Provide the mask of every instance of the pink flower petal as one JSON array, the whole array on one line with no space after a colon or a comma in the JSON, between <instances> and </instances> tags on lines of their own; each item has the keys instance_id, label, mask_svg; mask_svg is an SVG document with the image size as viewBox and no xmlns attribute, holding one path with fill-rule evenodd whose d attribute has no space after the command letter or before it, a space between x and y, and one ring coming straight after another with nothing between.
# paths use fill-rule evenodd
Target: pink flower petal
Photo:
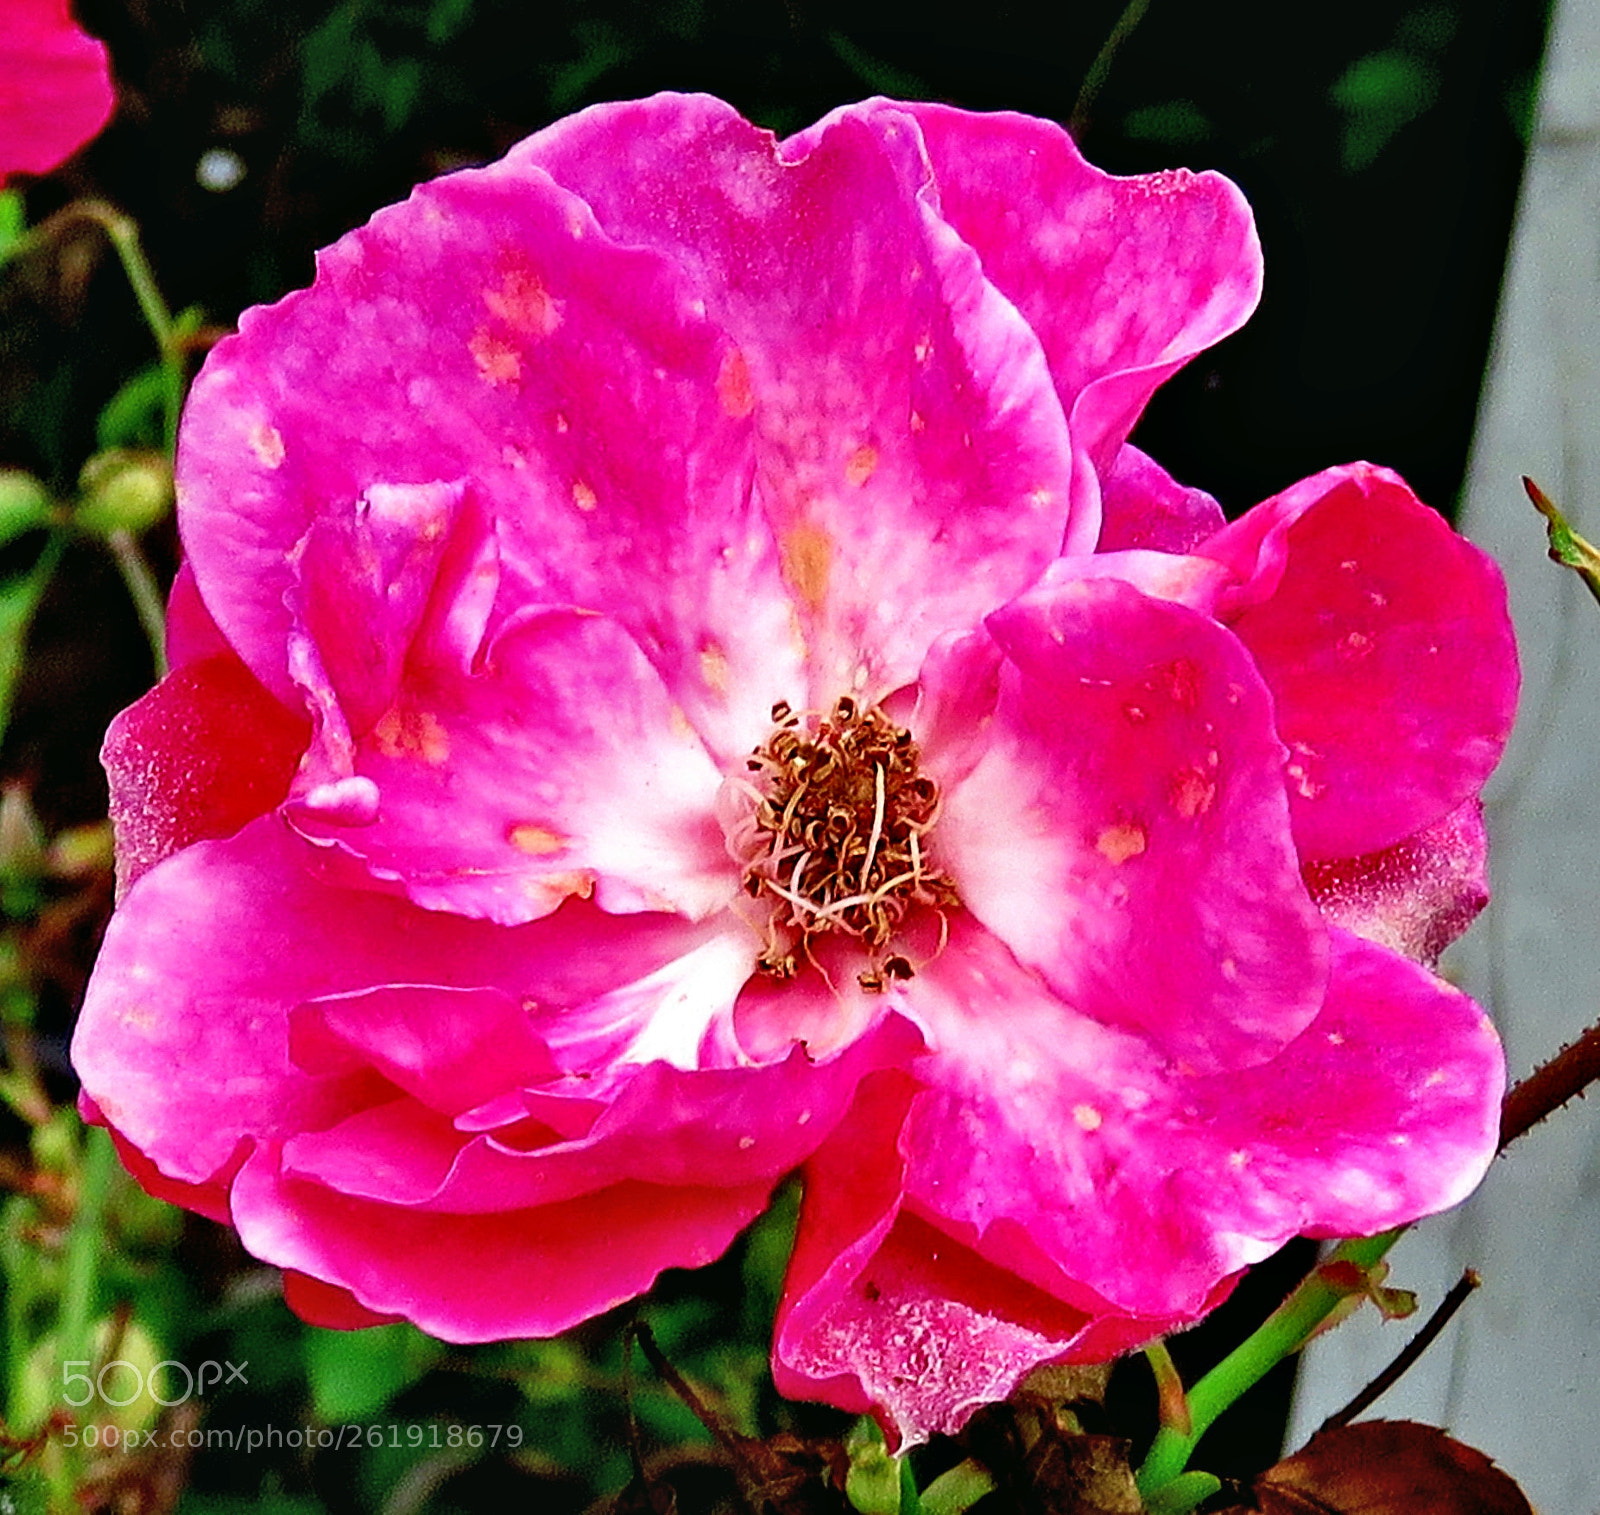
<instances>
[{"instance_id":1,"label":"pink flower petal","mask_svg":"<svg viewBox=\"0 0 1600 1515\"><path fill-rule=\"evenodd\" d=\"M0 39L0 182L14 172L48 173L100 131L112 114L114 103L105 46L73 23L68 0L6 0L4 37Z\"/></svg>"},{"instance_id":2,"label":"pink flower petal","mask_svg":"<svg viewBox=\"0 0 1600 1515\"><path fill-rule=\"evenodd\" d=\"M354 1198L281 1173L270 1149L261 1148L247 1162L233 1185L234 1218L245 1246L257 1256L348 1291L362 1310L381 1316L403 1316L442 1340L464 1342L555 1334L643 1292L665 1267L698 1266L714 1260L767 1203L770 1185L659 1188L637 1183L620 1184L574 1200L538 1208L472 1216L440 1215Z\"/></svg>"},{"instance_id":3,"label":"pink flower petal","mask_svg":"<svg viewBox=\"0 0 1600 1515\"><path fill-rule=\"evenodd\" d=\"M1203 491L1180 485L1150 457L1129 443L1118 450L1109 473L1102 480L1102 525L1097 550L1102 553L1130 549L1150 549L1168 553L1187 553L1225 526L1224 514L1215 499Z\"/></svg>"},{"instance_id":4,"label":"pink flower petal","mask_svg":"<svg viewBox=\"0 0 1600 1515\"><path fill-rule=\"evenodd\" d=\"M349 1292L290 1269L283 1272L285 1301L296 1314L310 1323L330 1329L351 1330L392 1323L403 1318L398 1315L381 1315L361 1307Z\"/></svg>"},{"instance_id":5,"label":"pink flower petal","mask_svg":"<svg viewBox=\"0 0 1600 1515\"><path fill-rule=\"evenodd\" d=\"M316 1181L350 1196L456 1214L483 1214L559 1203L624 1181L669 1185L769 1185L805 1159L840 1120L864 1074L905 1059L922 1043L908 1023L896 1017L831 1061L815 1063L798 1047L779 1063L758 1067L682 1071L663 1063L621 1068L592 1080L570 1078L524 1093L529 1119L485 1133L466 1132L413 1101L399 1100L367 1108L326 1129L297 1134L284 1142L284 1172ZM549 1121L558 1102L587 1106L588 1130L564 1139Z\"/></svg>"},{"instance_id":6,"label":"pink flower petal","mask_svg":"<svg viewBox=\"0 0 1600 1515\"><path fill-rule=\"evenodd\" d=\"M1290 746L1290 799L1297 845L1304 859L1344 858L1377 852L1434 823L1478 793L1504 747L1515 710L1518 672L1502 577L1491 560L1456 534L1389 470L1357 463L1316 475L1253 510L1200 549L1232 569L1242 586L1217 611L1249 649L1273 693L1279 731Z\"/></svg>"},{"instance_id":7,"label":"pink flower petal","mask_svg":"<svg viewBox=\"0 0 1600 1515\"><path fill-rule=\"evenodd\" d=\"M289 1051L295 1064L310 1074L350 1071L353 1066L370 1066L413 1099L448 1117L477 1107L506 1089L543 1082L559 1074L546 1042L533 1029L531 1009L497 987L446 988L432 985L387 984L312 1000L293 1009L289 1023Z\"/></svg>"},{"instance_id":8,"label":"pink flower petal","mask_svg":"<svg viewBox=\"0 0 1600 1515\"><path fill-rule=\"evenodd\" d=\"M1358 937L1334 931L1334 973L1323 1015L1268 1069L1253 1070L1236 1080L1210 1079L1197 1088L1191 1131L1193 1173L1207 1175L1213 1226L1225 1247L1235 1233L1256 1237L1269 1252L1292 1233L1331 1237L1370 1234L1459 1203L1477 1186L1495 1153L1505 1075L1504 1055L1489 1019L1472 1000L1424 969ZM1241 1148L1252 1153L1248 1163L1233 1160Z\"/></svg>"},{"instance_id":9,"label":"pink flower petal","mask_svg":"<svg viewBox=\"0 0 1600 1515\"><path fill-rule=\"evenodd\" d=\"M919 1085L902 1074L885 1073L866 1080L847 1119L807 1164L800 1225L777 1319L773 1358L774 1382L789 1397L820 1398L851 1412L875 1411L893 1445L924 1442L934 1432L955 1433L978 1406L1004 1398L1028 1371L1069 1351L1090 1324L1089 1317L986 1261L902 1208L905 1167L903 1129Z\"/></svg>"},{"instance_id":10,"label":"pink flower petal","mask_svg":"<svg viewBox=\"0 0 1600 1515\"><path fill-rule=\"evenodd\" d=\"M374 491L447 488L465 481L497 533L500 576L496 617L536 604L577 605L610 613L633 633L691 720L723 759L743 755L766 733L770 702L803 689L799 649L772 531L751 498L752 432L748 404L729 388L737 353L686 276L655 251L613 244L581 202L520 156L424 185L322 254L314 287L242 317L238 336L217 346L192 392L180 445L180 524L201 592L223 631L269 688L290 699L289 637L295 549L317 522L325 551L347 532ZM371 630L381 665L398 643L386 609ZM334 623L341 638L359 633L348 617ZM359 395L359 405L328 403L328 395Z\"/></svg>"},{"instance_id":11,"label":"pink flower petal","mask_svg":"<svg viewBox=\"0 0 1600 1515\"><path fill-rule=\"evenodd\" d=\"M1240 1066L1269 1056L1315 1016L1327 974L1321 924L1301 882L1290 838L1270 702L1245 652L1228 633L1190 610L1144 597L1115 580L1083 581L1024 597L989 621L1008 659L987 749L969 776L946 793L936 846L968 909L1074 1006L1105 1024L1139 1029L1179 1060L1200 1068Z\"/></svg>"},{"instance_id":12,"label":"pink flower petal","mask_svg":"<svg viewBox=\"0 0 1600 1515\"><path fill-rule=\"evenodd\" d=\"M209 657L224 653L235 656L200 597L190 563L185 559L179 566L170 591L166 612L166 651L170 667L174 670Z\"/></svg>"},{"instance_id":13,"label":"pink flower petal","mask_svg":"<svg viewBox=\"0 0 1600 1515\"><path fill-rule=\"evenodd\" d=\"M1419 967L1359 938L1335 931L1332 986L1319 1018L1269 1063L1218 1074L1186 1076L1131 1036L1089 1026L992 945L954 937L947 955L921 973L908 992L937 1049L914 1070L936 1089L917 1101L901 1143L909 1159L906 1204L989 1259L1086 1311L1147 1318L1195 1318L1213 1303L1217 1284L1296 1234L1365 1235L1457 1203L1477 1183L1495 1150L1504 1060L1486 1017L1470 1000Z\"/></svg>"},{"instance_id":14,"label":"pink flower petal","mask_svg":"<svg viewBox=\"0 0 1600 1515\"><path fill-rule=\"evenodd\" d=\"M196 1212L223 1225L231 1224L228 1187L243 1158L242 1150L234 1155L209 1182L194 1184L169 1178L117 1131L111 1130L110 1134L118 1156L127 1169L147 1192L157 1198ZM105 1125L103 1113L96 1108L92 1116L85 1114L95 1124Z\"/></svg>"},{"instance_id":15,"label":"pink flower petal","mask_svg":"<svg viewBox=\"0 0 1600 1515\"><path fill-rule=\"evenodd\" d=\"M479 549L491 528L466 506L463 482L371 486L348 513L319 516L293 551L298 580L291 601L299 626L312 642L347 724L356 732L366 732L392 706L400 689L406 660L435 598L444 601L443 618L470 623L463 646L449 648L458 672L466 670L479 649L498 580L497 557ZM466 617L453 612L463 599L470 601ZM455 572L441 574L449 557Z\"/></svg>"},{"instance_id":16,"label":"pink flower petal","mask_svg":"<svg viewBox=\"0 0 1600 1515\"><path fill-rule=\"evenodd\" d=\"M395 984L496 991L540 1006L535 1031L558 1030L563 1016L674 961L713 932L670 917L609 917L580 904L517 931L422 910L380 892L336 888L316 878L314 850L267 816L227 841L195 844L151 871L130 891L111 922L73 1043L74 1066L108 1121L173 1179L204 1184L230 1160L238 1143L319 1128L371 1103L388 1084L373 1071L308 1073L291 1056L290 1012L303 1003ZM173 1070L184 1069L183 1099L173 1099ZM399 1072L402 1049L396 1045L391 1071ZM508 1058L508 1077L521 1070Z\"/></svg>"},{"instance_id":17,"label":"pink flower petal","mask_svg":"<svg viewBox=\"0 0 1600 1515\"><path fill-rule=\"evenodd\" d=\"M709 97L667 96L595 109L562 121L513 150L513 160L538 164L583 197L611 236L663 250L691 272L711 312L739 345L723 386L735 411L749 411L757 440L756 490L778 537L786 579L806 632L811 704L825 705L846 689L873 699L911 678L937 635L966 628L1026 585L1059 548L1073 461L1062 414L1036 336L984 277L977 258L939 214L917 127L908 114L884 121L847 111L782 145Z\"/></svg>"},{"instance_id":18,"label":"pink flower petal","mask_svg":"<svg viewBox=\"0 0 1600 1515\"><path fill-rule=\"evenodd\" d=\"M1239 190L1220 175L1177 170L1119 180L1086 164L1065 131L1053 123L1006 112L978 115L938 105L899 106L881 102L858 108L880 122L911 111L922 129L943 215L982 260L985 276L1017 307L1042 342L1078 448L1084 448L1103 477L1152 392L1195 354L1242 326L1260 298L1261 254L1251 213ZM1072 535L1068 546L1087 551L1094 544Z\"/></svg>"},{"instance_id":19,"label":"pink flower petal","mask_svg":"<svg viewBox=\"0 0 1600 1515\"><path fill-rule=\"evenodd\" d=\"M155 863L198 840L227 837L283 800L310 733L304 718L278 703L231 652L225 652L183 665L110 724L101 755L110 783L110 813L115 832L118 888L124 892Z\"/></svg>"},{"instance_id":20,"label":"pink flower petal","mask_svg":"<svg viewBox=\"0 0 1600 1515\"><path fill-rule=\"evenodd\" d=\"M977 1408L1005 1399L1034 1367L1064 1357L1086 1328L1086 1317L966 1249L910 1214L901 1213L890 1233L804 1334L789 1325L788 1393L817 1398L814 1384L847 1383L878 1412L898 1443L922 1444L933 1433L955 1434ZM824 1397L838 1404L840 1390L831 1387ZM820 1168L814 1163L806 1172L813 1183Z\"/></svg>"},{"instance_id":21,"label":"pink flower petal","mask_svg":"<svg viewBox=\"0 0 1600 1515\"><path fill-rule=\"evenodd\" d=\"M642 653L623 629L606 618L569 610L528 611L504 625L474 675L414 660L391 705L352 743L356 775L373 786L374 812L346 815L347 788L324 779L301 794L288 811L297 830L364 858L377 878L397 880L415 903L515 924L549 913L571 896L591 896L606 911L675 910L700 918L727 905L739 883L713 808L722 777Z\"/></svg>"},{"instance_id":22,"label":"pink flower petal","mask_svg":"<svg viewBox=\"0 0 1600 1515\"><path fill-rule=\"evenodd\" d=\"M903 1194L905 1161L899 1142L908 1111L921 1086L901 1070L885 1070L864 1080L847 1115L806 1172L803 1210L776 1319L772 1366L778 1392L797 1398L819 1397L848 1412L864 1413L875 1403L854 1366L838 1361L839 1353L817 1345L831 1315L849 1298L860 1271L887 1238L898 1215Z\"/></svg>"},{"instance_id":23,"label":"pink flower petal","mask_svg":"<svg viewBox=\"0 0 1600 1515\"><path fill-rule=\"evenodd\" d=\"M1488 900L1487 845L1481 803L1473 798L1430 827L1388 849L1359 858L1308 862L1303 873L1311 893L1327 921L1433 968L1443 950L1466 930Z\"/></svg>"},{"instance_id":24,"label":"pink flower petal","mask_svg":"<svg viewBox=\"0 0 1600 1515\"><path fill-rule=\"evenodd\" d=\"M1185 1078L1133 1038L1086 1023L971 925L959 925L947 952L907 990L935 1037L935 1050L914 1066L930 1091L888 1074L863 1084L855 1109L808 1165L806 1196L775 1343L775 1374L783 1391L877 1412L912 1441L957 1428L976 1405L1005 1393L1032 1367L1050 1359L1103 1360L1199 1317L1221 1300L1239 1272L1295 1234L1366 1234L1455 1203L1475 1184L1494 1153L1504 1061L1485 1017L1468 999L1410 963L1357 938L1336 932L1333 984L1322 1016L1272 1062L1243 1072Z\"/></svg>"}]
</instances>

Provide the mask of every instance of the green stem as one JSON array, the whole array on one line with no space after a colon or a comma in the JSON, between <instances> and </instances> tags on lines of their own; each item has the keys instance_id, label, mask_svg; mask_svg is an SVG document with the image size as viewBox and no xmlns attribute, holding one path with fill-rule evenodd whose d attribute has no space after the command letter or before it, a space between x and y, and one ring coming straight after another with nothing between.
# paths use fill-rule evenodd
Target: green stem
<instances>
[{"instance_id":1,"label":"green stem","mask_svg":"<svg viewBox=\"0 0 1600 1515\"><path fill-rule=\"evenodd\" d=\"M18 1195L0 1206L0 1269L4 1273L5 1297L4 1305L5 1337L1 1343L9 1369L5 1389L4 1415L13 1425L17 1424L23 1402L28 1356L27 1318L28 1308L37 1292L37 1253L21 1241L21 1212L27 1202Z\"/></svg>"},{"instance_id":2,"label":"green stem","mask_svg":"<svg viewBox=\"0 0 1600 1515\"><path fill-rule=\"evenodd\" d=\"M169 456L174 449L186 378L183 336L161 294L139 238L137 225L132 218L102 200L75 201L44 221L6 250L5 262L52 241L60 228L75 220L87 220L101 227L117 254L146 323L158 347L164 380L164 437Z\"/></svg>"},{"instance_id":3,"label":"green stem","mask_svg":"<svg viewBox=\"0 0 1600 1515\"><path fill-rule=\"evenodd\" d=\"M169 456L174 450L185 385L184 355L175 322L161 294L139 238L137 225L132 218L102 202L92 201L82 206L82 213L101 224L121 262L143 316L159 349L165 382L164 429L165 445Z\"/></svg>"},{"instance_id":4,"label":"green stem","mask_svg":"<svg viewBox=\"0 0 1600 1515\"><path fill-rule=\"evenodd\" d=\"M157 680L165 677L169 670L165 646L165 614L163 598L158 584L133 535L123 528L109 533L106 539L133 603L150 646Z\"/></svg>"},{"instance_id":5,"label":"green stem","mask_svg":"<svg viewBox=\"0 0 1600 1515\"><path fill-rule=\"evenodd\" d=\"M96 1126L87 1131L79 1177L77 1203L67 1242L57 1334L58 1349L62 1363L83 1361L92 1358L93 1313L101 1259L105 1249L103 1226L106 1205L117 1163L111 1136L105 1129Z\"/></svg>"},{"instance_id":6,"label":"green stem","mask_svg":"<svg viewBox=\"0 0 1600 1515\"><path fill-rule=\"evenodd\" d=\"M1139 1491L1146 1499L1183 1472L1197 1442L1218 1416L1278 1363L1302 1348L1317 1328L1351 1295L1351 1288L1331 1282L1320 1267L1305 1278L1271 1316L1256 1331L1188 1391L1191 1426L1186 1435L1167 1425L1160 1429L1138 1476ZM1381 1260L1403 1233L1403 1227L1372 1237L1340 1241L1325 1261L1329 1263L1347 1263L1365 1271Z\"/></svg>"},{"instance_id":7,"label":"green stem","mask_svg":"<svg viewBox=\"0 0 1600 1515\"><path fill-rule=\"evenodd\" d=\"M986 1468L971 1459L967 1459L934 1479L920 1494L921 1515L961 1515L997 1487L994 1477Z\"/></svg>"},{"instance_id":8,"label":"green stem","mask_svg":"<svg viewBox=\"0 0 1600 1515\"><path fill-rule=\"evenodd\" d=\"M1087 128L1090 112L1120 50L1141 22L1151 0L1129 0L1087 72L1068 121L1068 131L1075 140L1080 140Z\"/></svg>"}]
</instances>

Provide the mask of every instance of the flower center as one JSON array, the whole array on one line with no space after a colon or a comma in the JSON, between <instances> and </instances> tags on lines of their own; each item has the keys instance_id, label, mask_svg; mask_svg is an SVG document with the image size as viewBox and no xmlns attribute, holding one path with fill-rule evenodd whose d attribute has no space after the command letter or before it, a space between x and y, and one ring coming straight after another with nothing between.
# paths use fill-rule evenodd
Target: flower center
<instances>
[{"instance_id":1,"label":"flower center","mask_svg":"<svg viewBox=\"0 0 1600 1515\"><path fill-rule=\"evenodd\" d=\"M870 954L869 967L857 976L863 988L880 991L888 980L912 976L911 961L889 949L897 929L913 904L941 911L959 902L951 879L931 862L924 848L941 806L937 784L919 769L919 751L910 734L875 707L863 710L847 695L826 715L798 715L783 701L773 707L774 732L747 759L755 802L748 826L735 842L748 894L773 902L768 944L756 966L773 977L788 978L797 970L797 952L810 956L814 938L837 932L861 940Z\"/></svg>"}]
</instances>

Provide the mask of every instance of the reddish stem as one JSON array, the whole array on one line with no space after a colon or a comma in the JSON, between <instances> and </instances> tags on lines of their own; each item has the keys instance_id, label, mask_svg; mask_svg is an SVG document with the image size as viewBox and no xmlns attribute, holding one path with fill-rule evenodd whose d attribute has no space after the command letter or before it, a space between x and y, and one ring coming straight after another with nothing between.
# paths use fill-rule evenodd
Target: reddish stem
<instances>
[{"instance_id":1,"label":"reddish stem","mask_svg":"<svg viewBox=\"0 0 1600 1515\"><path fill-rule=\"evenodd\" d=\"M1503 1102L1499 1145L1500 1151L1575 1096L1581 1096L1588 1084L1600 1078L1600 1021L1586 1030L1579 1038L1512 1088Z\"/></svg>"}]
</instances>

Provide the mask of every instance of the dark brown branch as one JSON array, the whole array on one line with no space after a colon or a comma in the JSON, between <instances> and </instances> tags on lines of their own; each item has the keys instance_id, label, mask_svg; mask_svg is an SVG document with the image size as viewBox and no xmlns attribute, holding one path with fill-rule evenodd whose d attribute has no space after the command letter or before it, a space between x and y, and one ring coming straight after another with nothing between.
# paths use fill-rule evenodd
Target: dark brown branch
<instances>
[{"instance_id":1,"label":"dark brown branch","mask_svg":"<svg viewBox=\"0 0 1600 1515\"><path fill-rule=\"evenodd\" d=\"M1588 1084L1600 1078L1600 1021L1586 1030L1579 1038L1512 1088L1503 1102L1499 1147L1500 1151L1575 1096L1581 1096Z\"/></svg>"},{"instance_id":2,"label":"dark brown branch","mask_svg":"<svg viewBox=\"0 0 1600 1515\"><path fill-rule=\"evenodd\" d=\"M1433 1342L1466 1299L1480 1284L1481 1280L1475 1270L1467 1269L1426 1322L1388 1365L1343 1407L1329 1416L1318 1428L1318 1434L1347 1424L1368 1408L1398 1380Z\"/></svg>"},{"instance_id":3,"label":"dark brown branch","mask_svg":"<svg viewBox=\"0 0 1600 1515\"><path fill-rule=\"evenodd\" d=\"M629 1328L632 1340L636 1341L654 1370L728 1453L738 1460L746 1457L745 1443L747 1439L729 1425L726 1419L710 1406L668 1360L657 1342L649 1325L641 1319L636 1319Z\"/></svg>"}]
</instances>

